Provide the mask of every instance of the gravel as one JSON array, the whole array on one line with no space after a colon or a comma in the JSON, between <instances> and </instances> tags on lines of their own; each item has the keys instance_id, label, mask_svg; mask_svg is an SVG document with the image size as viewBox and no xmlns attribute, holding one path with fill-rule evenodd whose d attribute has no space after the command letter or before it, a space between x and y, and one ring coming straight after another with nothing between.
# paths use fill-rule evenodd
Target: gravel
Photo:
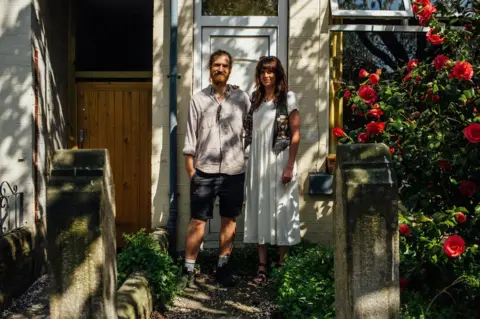
<instances>
[{"instance_id":1,"label":"gravel","mask_svg":"<svg viewBox=\"0 0 480 319\"><path fill-rule=\"evenodd\" d=\"M48 318L49 310L49 303L48 292L49 280L47 275L44 275L31 285L23 295L18 298L14 299L10 307L5 310L1 315L1 318L32 318L39 319Z\"/></svg>"},{"instance_id":2,"label":"gravel","mask_svg":"<svg viewBox=\"0 0 480 319\"><path fill-rule=\"evenodd\" d=\"M258 286L252 283L249 276L237 277L238 281L237 286L230 288L224 288L218 285L212 275L202 275L196 278L196 288L188 288L175 298L173 304L168 311L164 313L162 318L159 313L155 313L151 318L162 319L203 318L208 319L212 318L249 319L263 319L278 318L277 310L273 301L273 293L269 286Z\"/></svg>"}]
</instances>

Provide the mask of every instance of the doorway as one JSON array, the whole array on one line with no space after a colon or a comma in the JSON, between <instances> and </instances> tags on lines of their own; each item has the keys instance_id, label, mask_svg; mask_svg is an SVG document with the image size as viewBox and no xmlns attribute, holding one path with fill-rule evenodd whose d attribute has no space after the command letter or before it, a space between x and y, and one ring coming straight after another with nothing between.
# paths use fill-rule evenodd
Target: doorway
<instances>
[{"instance_id":1,"label":"doorway","mask_svg":"<svg viewBox=\"0 0 480 319\"><path fill-rule=\"evenodd\" d=\"M250 95L254 89L254 72L258 59L262 56L274 55L279 57L284 66L288 66L287 55L287 30L288 0L257 1L245 2L230 0L195 0L195 14L194 93L209 85L209 73L206 67L211 53L219 49L225 50L232 55L233 63L232 72L228 82L238 86ZM207 222L204 243L204 248L218 247L220 225L219 204L217 200L214 206L214 218ZM237 230L236 243L240 245L243 241L244 213L237 218Z\"/></svg>"},{"instance_id":2,"label":"doorway","mask_svg":"<svg viewBox=\"0 0 480 319\"><path fill-rule=\"evenodd\" d=\"M135 232L143 228L150 230L151 226L151 143L152 81L153 31L153 0L83 0L76 2L74 21L75 39L74 46L76 125L76 140L78 148L105 148L109 151L115 187L117 246L123 247L122 234Z\"/></svg>"}]
</instances>

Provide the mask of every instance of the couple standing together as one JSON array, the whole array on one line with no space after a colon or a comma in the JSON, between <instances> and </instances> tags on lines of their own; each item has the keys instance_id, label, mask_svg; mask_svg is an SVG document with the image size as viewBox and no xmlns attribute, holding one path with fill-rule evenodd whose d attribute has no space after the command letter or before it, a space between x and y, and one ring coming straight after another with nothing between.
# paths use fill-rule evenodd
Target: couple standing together
<instances>
[{"instance_id":1,"label":"couple standing together","mask_svg":"<svg viewBox=\"0 0 480 319\"><path fill-rule=\"evenodd\" d=\"M206 221L212 218L215 198L219 196L221 222L219 256L216 274L217 281L224 286L231 286L235 283L231 268L228 263L236 231L236 219L241 213L245 195L246 199L245 216L244 243L257 243L259 258L258 272L253 282L265 284L267 271L267 244L280 246L279 267L283 263L287 248L300 242L298 189L295 160L300 140L300 120L295 94L288 90L286 74L279 59L272 56L259 58L255 72L255 89L251 98L237 87L227 84L232 67L232 57L227 51L219 50L210 55L209 66L211 85L194 95L190 102L184 150L186 171L190 179L190 202L191 218L187 235L183 279L187 286L193 284L195 271L195 262L203 239ZM248 146L249 150L248 161L245 150Z\"/></svg>"}]
</instances>

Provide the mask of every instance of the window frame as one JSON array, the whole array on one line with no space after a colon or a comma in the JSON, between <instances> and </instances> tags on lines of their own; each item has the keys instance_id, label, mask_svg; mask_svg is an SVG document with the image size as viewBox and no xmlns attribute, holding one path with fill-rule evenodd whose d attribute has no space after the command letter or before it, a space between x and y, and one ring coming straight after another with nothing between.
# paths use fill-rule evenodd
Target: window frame
<instances>
[{"instance_id":1,"label":"window frame","mask_svg":"<svg viewBox=\"0 0 480 319\"><path fill-rule=\"evenodd\" d=\"M388 32L392 33L396 32L401 33L427 33L430 28L429 27L415 26L380 25L357 25L340 24L336 25L329 25L328 31L330 50L329 48L328 88L329 104L327 117L329 121L328 143L327 141L328 149L328 154L336 154L336 149L337 143L336 139L332 131L335 126L343 127L343 101L339 100L335 104L335 91L334 82L336 79L331 77L335 66L332 61L335 57L332 48L334 45L332 36L334 32Z\"/></svg>"},{"instance_id":2,"label":"window frame","mask_svg":"<svg viewBox=\"0 0 480 319\"><path fill-rule=\"evenodd\" d=\"M405 8L404 10L363 10L339 9L338 0L330 0L331 13L332 17L337 18L347 17L350 18L368 18L373 19L396 18L410 18L414 16L412 4L410 0L402 0Z\"/></svg>"},{"instance_id":3,"label":"window frame","mask_svg":"<svg viewBox=\"0 0 480 319\"><path fill-rule=\"evenodd\" d=\"M201 25L209 25L223 27L228 27L234 25L241 26L245 25L252 26L262 26L266 27L273 26L278 26L282 19L282 12L288 12L288 0L278 0L278 16L206 16L202 15L202 0L195 0L195 22Z\"/></svg>"}]
</instances>

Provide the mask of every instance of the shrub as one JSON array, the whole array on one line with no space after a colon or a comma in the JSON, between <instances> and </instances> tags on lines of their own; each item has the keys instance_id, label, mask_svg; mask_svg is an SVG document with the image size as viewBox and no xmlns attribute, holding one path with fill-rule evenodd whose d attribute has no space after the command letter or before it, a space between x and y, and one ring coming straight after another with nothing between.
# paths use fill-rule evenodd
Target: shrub
<instances>
[{"instance_id":1,"label":"shrub","mask_svg":"<svg viewBox=\"0 0 480 319\"><path fill-rule=\"evenodd\" d=\"M125 246L124 250L117 256L118 280L118 285L121 286L131 273L135 271L144 271L152 287L152 291L159 302L163 305L169 304L176 293L178 288L178 282L179 268L175 265L173 261L166 251L162 250L159 242L146 233L144 229L134 234L124 234Z\"/></svg>"},{"instance_id":2,"label":"shrub","mask_svg":"<svg viewBox=\"0 0 480 319\"><path fill-rule=\"evenodd\" d=\"M272 282L276 291L276 301L279 311L284 318L321 319L335 318L335 300L334 293L335 289L334 278L334 269L333 250L319 247L300 249L297 248L287 255L285 263L279 270L275 270L272 274Z\"/></svg>"},{"instance_id":3,"label":"shrub","mask_svg":"<svg viewBox=\"0 0 480 319\"><path fill-rule=\"evenodd\" d=\"M480 18L478 4L472 3L457 17L439 2L436 9L428 0L414 1L414 10L422 25L430 27L426 37L430 54L423 60L414 58L404 67L390 74L388 79L383 79L382 70L360 70L358 86L346 84L337 93L337 97L343 100L345 105L351 108L355 117L364 119L367 124L359 128L345 132L339 127L333 131L341 143L384 143L389 146L399 183L399 196L402 203L400 217L401 273L406 283L405 293L419 293L423 298L416 298L419 304L426 300L430 307L429 312L438 305L449 309L450 314L456 311L465 314L454 318L470 318L468 310L475 310L480 294L479 262L480 224L480 97L479 74L480 56L478 42L480 38ZM440 22L433 13L437 10L444 17L453 17ZM375 73L373 77L369 76L369 72Z\"/></svg>"}]
</instances>

